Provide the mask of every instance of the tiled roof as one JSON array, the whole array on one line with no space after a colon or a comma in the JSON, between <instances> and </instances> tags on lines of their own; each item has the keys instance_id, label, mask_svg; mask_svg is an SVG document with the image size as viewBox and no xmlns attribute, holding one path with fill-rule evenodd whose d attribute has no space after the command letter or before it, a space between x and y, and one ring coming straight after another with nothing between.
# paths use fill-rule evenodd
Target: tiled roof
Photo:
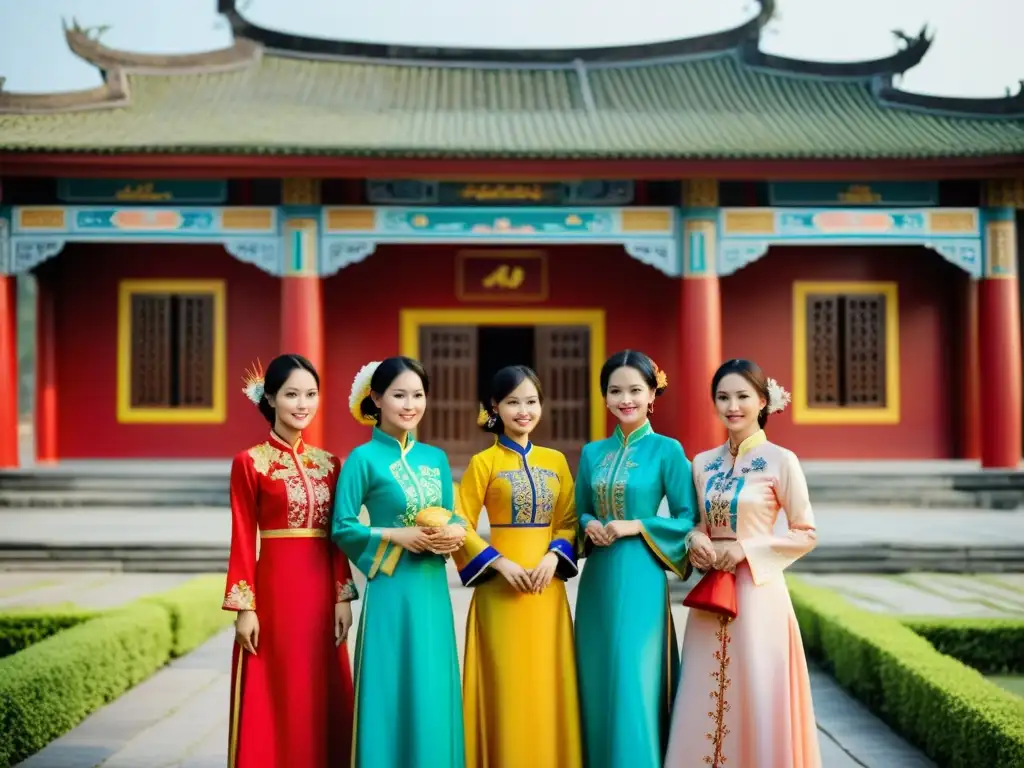
<instances>
[{"instance_id":1,"label":"tiled roof","mask_svg":"<svg viewBox=\"0 0 1024 768\"><path fill-rule=\"evenodd\" d=\"M89 40L77 29L67 33L73 50L104 69L107 86L80 95L27 96L0 91L0 150L28 151L368 155L418 157L863 159L867 158L944 158L1024 155L1024 120L1001 116L991 110L1018 110L1020 99L960 101L992 114L970 117L941 106L958 102L905 94L892 88L892 71L918 62L930 44L924 31L902 52L885 60L832 66L822 75L811 74L813 64L766 56L757 49L758 18L736 30L696 40L659 44L666 57L629 60L603 48L586 61L537 63L511 61L387 60L345 55L325 56L309 49L334 43L285 36L250 26L234 10L235 46L207 56L167 57L117 52ZM291 51L265 49L267 44L294 46ZM253 42L239 34L263 35Z\"/></svg>"}]
</instances>

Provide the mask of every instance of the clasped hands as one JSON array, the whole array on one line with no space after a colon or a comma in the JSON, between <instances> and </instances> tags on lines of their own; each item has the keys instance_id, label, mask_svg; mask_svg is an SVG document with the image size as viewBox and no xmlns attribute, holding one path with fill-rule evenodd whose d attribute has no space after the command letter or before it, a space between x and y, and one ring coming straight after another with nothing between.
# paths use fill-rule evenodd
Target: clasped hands
<instances>
[{"instance_id":1,"label":"clasped hands","mask_svg":"<svg viewBox=\"0 0 1024 768\"><path fill-rule=\"evenodd\" d=\"M466 534L466 530L462 525L448 524L440 527L430 527L414 526L389 530L389 540L395 544L413 553L430 552L434 554L447 555L456 551L462 547Z\"/></svg>"},{"instance_id":2,"label":"clasped hands","mask_svg":"<svg viewBox=\"0 0 1024 768\"><path fill-rule=\"evenodd\" d=\"M641 520L614 520L604 524L597 520L591 520L585 528L585 535L597 546L608 546L619 539L640 535L642 528Z\"/></svg>"},{"instance_id":3,"label":"clasped hands","mask_svg":"<svg viewBox=\"0 0 1024 768\"><path fill-rule=\"evenodd\" d=\"M502 557L495 561L491 567L503 576L508 583L519 593L538 594L549 586L557 569L558 555L550 551L545 554L534 568L526 569L517 563L507 558Z\"/></svg>"},{"instance_id":4,"label":"clasped hands","mask_svg":"<svg viewBox=\"0 0 1024 768\"><path fill-rule=\"evenodd\" d=\"M696 568L702 571L713 569L734 573L737 566L747 558L740 542L732 541L716 552L715 546L707 535L699 531L691 534L689 544L689 556L691 564Z\"/></svg>"}]
</instances>

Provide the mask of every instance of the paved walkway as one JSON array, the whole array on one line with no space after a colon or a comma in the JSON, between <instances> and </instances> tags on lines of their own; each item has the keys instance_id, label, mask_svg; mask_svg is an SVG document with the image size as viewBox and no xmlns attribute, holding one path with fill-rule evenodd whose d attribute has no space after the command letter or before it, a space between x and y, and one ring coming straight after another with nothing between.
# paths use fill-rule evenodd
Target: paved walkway
<instances>
[{"instance_id":1,"label":"paved walkway","mask_svg":"<svg viewBox=\"0 0 1024 768\"><path fill-rule=\"evenodd\" d=\"M226 763L229 668L232 633L226 631L183 659L178 660L100 711L20 766L27 768L222 768ZM812 686L824 761L826 768L929 768L934 765L839 688L827 675L812 667ZM73 583L76 603L98 607L132 599L142 593L166 588L189 576L136 574L0 573L0 595L7 605L39 605L69 594ZM460 657L463 653L462 632L472 592L459 586L456 573L450 572ZM675 601L673 613L680 634L684 629L686 610ZM574 604L576 579L569 584L570 601Z\"/></svg>"}]
</instances>

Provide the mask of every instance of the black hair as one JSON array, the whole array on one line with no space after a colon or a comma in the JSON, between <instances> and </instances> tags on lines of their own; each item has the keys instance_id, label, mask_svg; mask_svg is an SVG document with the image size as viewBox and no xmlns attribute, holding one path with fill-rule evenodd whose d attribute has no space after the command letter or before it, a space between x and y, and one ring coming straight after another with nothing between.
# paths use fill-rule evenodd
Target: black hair
<instances>
[{"instance_id":1,"label":"black hair","mask_svg":"<svg viewBox=\"0 0 1024 768\"><path fill-rule=\"evenodd\" d=\"M759 411L757 422L760 428L764 428L767 422L769 414L769 395L766 377L758 365L752 361L744 359L731 359L722 364L714 374L711 384L711 395L713 403L717 397L718 386L723 378L734 373L743 377L754 389L757 394L765 400L766 406Z\"/></svg>"},{"instance_id":2,"label":"black hair","mask_svg":"<svg viewBox=\"0 0 1024 768\"><path fill-rule=\"evenodd\" d=\"M264 373L264 394L258 405L260 412L272 426L276 423L276 409L269 403L269 398L277 394L295 370L304 370L310 373L314 379L319 389L320 383L319 376L313 364L303 356L296 354L284 354L273 359L267 367Z\"/></svg>"},{"instance_id":3,"label":"black hair","mask_svg":"<svg viewBox=\"0 0 1024 768\"><path fill-rule=\"evenodd\" d=\"M525 381L529 380L536 388L540 403L543 404L543 391L539 378L533 369L524 365L503 366L491 379L489 397L489 408L494 420L490 426L483 424L482 429L486 432L500 435L504 433L504 425L497 413L497 405L507 397Z\"/></svg>"},{"instance_id":4,"label":"black hair","mask_svg":"<svg viewBox=\"0 0 1024 768\"><path fill-rule=\"evenodd\" d=\"M609 357L602 367L600 374L600 386L602 394L606 396L608 391L610 376L618 369L622 367L629 367L639 372L645 383L654 390L656 396L661 396L666 388L659 388L657 381L657 366L651 358L642 352L631 350L624 350Z\"/></svg>"},{"instance_id":5,"label":"black hair","mask_svg":"<svg viewBox=\"0 0 1024 768\"><path fill-rule=\"evenodd\" d=\"M383 394L399 375L406 371L410 371L416 374L421 380L424 394L429 394L429 380L423 365L417 360L403 356L388 357L380 363L371 377L370 386L371 392L379 396ZM372 396L366 396L360 404L360 410L363 415L375 419L379 426L381 418L381 410L373 401Z\"/></svg>"}]
</instances>

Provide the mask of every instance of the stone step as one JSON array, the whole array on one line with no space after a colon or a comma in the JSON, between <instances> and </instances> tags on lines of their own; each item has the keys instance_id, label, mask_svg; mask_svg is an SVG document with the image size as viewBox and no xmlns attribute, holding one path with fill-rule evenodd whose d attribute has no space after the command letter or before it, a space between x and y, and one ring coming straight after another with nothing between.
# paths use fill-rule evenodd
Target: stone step
<instances>
[{"instance_id":1,"label":"stone step","mask_svg":"<svg viewBox=\"0 0 1024 768\"><path fill-rule=\"evenodd\" d=\"M187 507L202 506L223 507L229 504L226 469L163 467L158 461L151 464L118 470L109 468L0 471L0 507L63 508L84 507ZM808 486L813 500L818 503L854 504L867 506L896 505L922 507L1016 509L1024 505L1024 471L950 471L943 473L868 473L863 470L844 472L817 469L808 471Z\"/></svg>"},{"instance_id":2,"label":"stone step","mask_svg":"<svg viewBox=\"0 0 1024 768\"><path fill-rule=\"evenodd\" d=\"M228 507L229 495L227 488L214 489L182 487L171 489L128 489L121 487L111 487L107 489L73 490L0 490L0 507L16 508L35 507L51 508L58 507L137 507L143 509L147 507Z\"/></svg>"}]
</instances>

